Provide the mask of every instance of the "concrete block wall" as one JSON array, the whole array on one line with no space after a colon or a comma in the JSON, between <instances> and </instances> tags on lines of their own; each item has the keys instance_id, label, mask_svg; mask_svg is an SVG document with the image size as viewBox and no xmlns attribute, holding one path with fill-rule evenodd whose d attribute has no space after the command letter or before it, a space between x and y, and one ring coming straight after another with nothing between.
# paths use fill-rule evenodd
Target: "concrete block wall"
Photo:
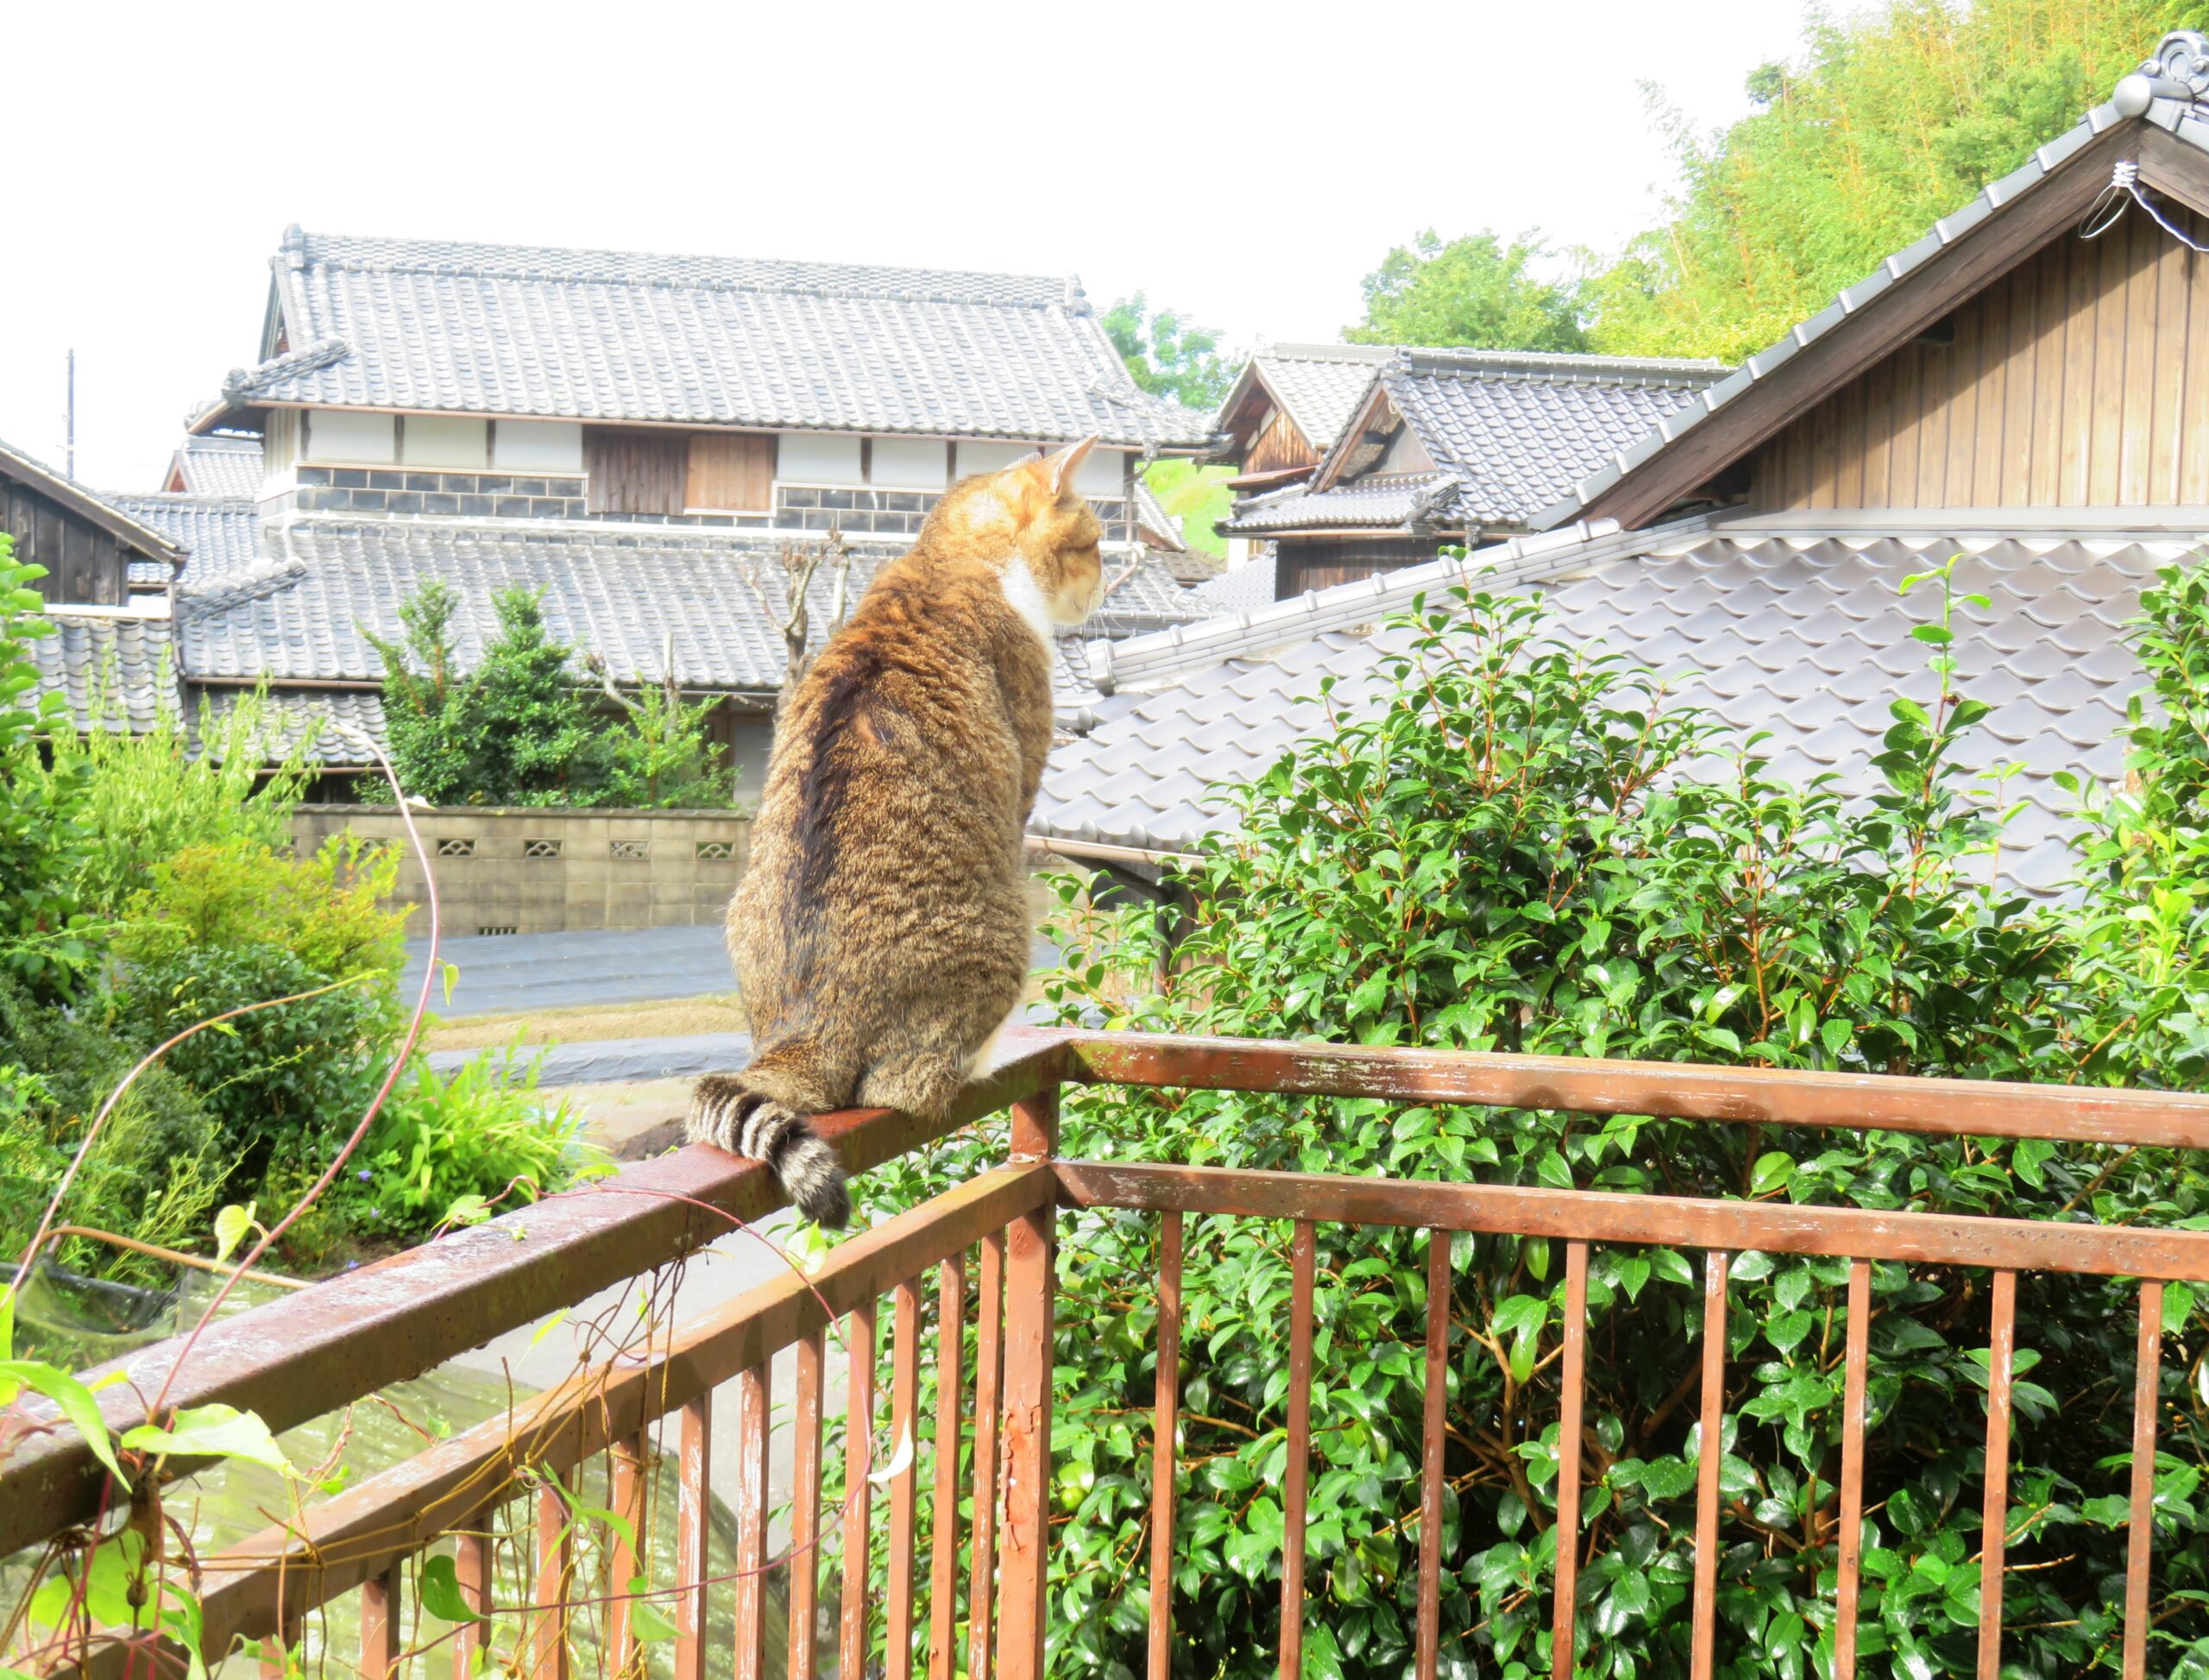
<instances>
[{"instance_id":1,"label":"concrete block wall","mask_svg":"<svg viewBox=\"0 0 2209 1680\"><path fill-rule=\"evenodd\" d=\"M749 817L727 810L615 811L463 807L415 812L414 820L435 874L447 936L716 924L741 873L748 847ZM293 821L295 852L310 856L332 837L347 833L406 848L393 900L418 906L426 902L422 862L406 845L406 824L391 807L303 804Z\"/></svg>"}]
</instances>

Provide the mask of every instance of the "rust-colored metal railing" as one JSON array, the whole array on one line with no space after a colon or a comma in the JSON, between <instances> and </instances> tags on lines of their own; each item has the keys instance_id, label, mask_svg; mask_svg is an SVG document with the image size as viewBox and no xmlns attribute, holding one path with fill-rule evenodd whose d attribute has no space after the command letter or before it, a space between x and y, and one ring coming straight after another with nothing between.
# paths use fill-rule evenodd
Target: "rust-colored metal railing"
<instances>
[{"instance_id":1,"label":"rust-colored metal railing","mask_svg":"<svg viewBox=\"0 0 2209 1680\"><path fill-rule=\"evenodd\" d=\"M823 1127L857 1168L880 1162L980 1115L1010 1108L1007 1163L836 1247L811 1276L790 1273L199 1563L204 1652L211 1658L266 1639L297 1642L305 1618L345 1595L358 1595L358 1653L322 1653L376 1680L431 1659L406 1645L408 1563L449 1542L460 1595L480 1613L520 1628L510 1648L537 1680L566 1680L584 1615L607 1672L641 1674L657 1619L670 1620L676 1680L704 1680L712 1601L731 1607L737 1680L767 1671L770 1585L782 1588L784 1672L803 1680L824 1666L814 1631L834 1598L834 1673L867 1673L880 1640L889 1673L1033 1680L1044 1671L1056 1222L1062 1206L1148 1210L1161 1221L1149 1641L1150 1674L1169 1672L1184 1224L1190 1214L1290 1221L1292 1277L1279 1669L1301 1673L1317 1239L1323 1225L1395 1226L1429 1232L1415 1670L1438 1671L1451 1234L1469 1231L1560 1239L1565 1257L1551 1653L1558 1677L1573 1672L1579 1576L1589 1255L1601 1245L1661 1245L1704 1255L1700 1440L1717 1442L1723 1422L1728 1261L1750 1250L1848 1261L1834 1675L1853 1680L1860 1582L1871 1267L1880 1261L1992 1270L1979 1672L1999 1672L2017 1274L2036 1270L2140 1279L2123 1671L2143 1676L2153 1557L2152 1503L2163 1283L2209 1276L2209 1232L1065 1159L1057 1151L1057 1095L1063 1082L1235 1089L1738 1122L2187 1148L2209 1146L2209 1098L2149 1093L1121 1035L1032 1031L943 1123L877 1112L828 1117ZM245 1314L209 1333L170 1389L175 1403L253 1405L279 1429L326 1412L613 1282L677 1258L776 1200L758 1167L692 1149L565 1198ZM70 1430L32 1434L0 1468L0 1549L60 1541L106 1519L91 1456ZM1696 1466L1691 1671L1708 1677L1716 1664L1720 1453L1704 1450ZM787 1542L770 1555L770 1360L793 1350ZM596 1580L581 1578L573 1497L587 1469L607 1465L617 1538ZM184 1656L150 1635L109 1633L72 1650L94 1674L161 1673ZM732 1567L716 1575L711 1560L712 1438L726 1426L737 1444ZM177 1357L170 1344L138 1354L102 1400L120 1430ZM651 1556L653 1469L674 1465L672 1558ZM449 1640L456 1677L472 1673L488 1624L468 1621ZM837 1363L845 1375L841 1454L825 1442ZM840 1468L841 1507L824 1508L832 1468ZM878 1380L885 1297L891 1370ZM733 1386L733 1417L716 1416L714 1396ZM822 1578L832 1537L841 1579Z\"/></svg>"}]
</instances>

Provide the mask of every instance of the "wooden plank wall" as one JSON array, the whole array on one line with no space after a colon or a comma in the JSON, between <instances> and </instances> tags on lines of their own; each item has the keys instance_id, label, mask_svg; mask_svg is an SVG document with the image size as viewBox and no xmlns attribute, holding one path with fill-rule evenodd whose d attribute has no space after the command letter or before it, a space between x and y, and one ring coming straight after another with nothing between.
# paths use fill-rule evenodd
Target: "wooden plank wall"
<instances>
[{"instance_id":1,"label":"wooden plank wall","mask_svg":"<svg viewBox=\"0 0 2209 1680\"><path fill-rule=\"evenodd\" d=\"M1377 535L1372 538L1307 542L1284 540L1278 544L1275 572L1276 600L1291 600L1307 590L1355 582L1384 572L1434 560L1440 540L1392 539Z\"/></svg>"},{"instance_id":2,"label":"wooden plank wall","mask_svg":"<svg viewBox=\"0 0 2209 1680\"><path fill-rule=\"evenodd\" d=\"M677 431L625 431L590 427L584 433L588 512L618 513L680 513L685 510L689 435Z\"/></svg>"},{"instance_id":3,"label":"wooden plank wall","mask_svg":"<svg viewBox=\"0 0 2209 1680\"><path fill-rule=\"evenodd\" d=\"M776 462L776 437L771 434L695 433L689 440L687 504L690 508L764 513L771 509L771 485Z\"/></svg>"},{"instance_id":4,"label":"wooden plank wall","mask_svg":"<svg viewBox=\"0 0 2209 1680\"><path fill-rule=\"evenodd\" d=\"M1752 457L1750 506L1759 509L2209 505L2209 280L2198 257L2134 206L2113 229L2091 242L2066 232L1954 311L1953 343L1908 344L1791 424ZM2197 238L2209 233L2209 223L2167 202L2165 211Z\"/></svg>"},{"instance_id":5,"label":"wooden plank wall","mask_svg":"<svg viewBox=\"0 0 2209 1680\"><path fill-rule=\"evenodd\" d=\"M0 527L14 538L14 558L43 566L48 574L28 586L47 602L116 606L124 604L128 591L127 573L129 553L111 534L28 487L10 481L0 481Z\"/></svg>"},{"instance_id":6,"label":"wooden plank wall","mask_svg":"<svg viewBox=\"0 0 2209 1680\"><path fill-rule=\"evenodd\" d=\"M1320 457L1284 411L1276 409L1270 421L1253 440L1241 469L1244 473L1268 472L1315 464Z\"/></svg>"}]
</instances>

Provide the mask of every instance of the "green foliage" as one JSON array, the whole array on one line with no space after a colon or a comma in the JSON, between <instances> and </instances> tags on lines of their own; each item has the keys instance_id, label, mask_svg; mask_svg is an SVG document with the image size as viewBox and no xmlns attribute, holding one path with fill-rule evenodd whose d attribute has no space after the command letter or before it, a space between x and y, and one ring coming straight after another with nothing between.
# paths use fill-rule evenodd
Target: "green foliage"
<instances>
[{"instance_id":1,"label":"green foliage","mask_svg":"<svg viewBox=\"0 0 2209 1680\"><path fill-rule=\"evenodd\" d=\"M1466 347L1547 352L1579 352L1589 348L1581 325L1578 287L1569 280L1544 280L1529 270L1549 254L1536 234L1525 234L1507 244L1488 230L1446 242L1428 229L1410 245L1393 248L1362 284L1367 305L1363 324L1344 331L1350 343Z\"/></svg>"},{"instance_id":2,"label":"green foliage","mask_svg":"<svg viewBox=\"0 0 2209 1680\"><path fill-rule=\"evenodd\" d=\"M588 802L626 809L708 809L728 806L733 796L734 769L709 738L710 722L717 701L685 702L673 682L642 687L633 699L620 697L624 717L604 734L604 778Z\"/></svg>"},{"instance_id":3,"label":"green foliage","mask_svg":"<svg viewBox=\"0 0 2209 1680\"><path fill-rule=\"evenodd\" d=\"M53 632L30 583L46 574L42 568L12 560L12 538L0 532L0 975L11 974L47 997L65 997L75 990L95 954L72 888L70 862L73 848L85 838L81 774L46 776L41 760L41 739L69 733L67 707L58 694L37 692L38 672L28 649L33 639Z\"/></svg>"},{"instance_id":4,"label":"green foliage","mask_svg":"<svg viewBox=\"0 0 2209 1680\"><path fill-rule=\"evenodd\" d=\"M87 1021L37 1004L20 985L0 978L0 1248L9 1262L20 1256L99 1108L137 1059L138 1052L119 1037ZM157 1067L140 1077L111 1113L60 1211L64 1223L122 1233L159 1246L190 1249L205 1231L227 1171L207 1108L174 1073ZM83 1238L66 1237L53 1246L54 1258L72 1270L140 1283L167 1284L171 1270L165 1263Z\"/></svg>"},{"instance_id":5,"label":"green foliage","mask_svg":"<svg viewBox=\"0 0 2209 1680\"><path fill-rule=\"evenodd\" d=\"M472 670L463 670L452 626L460 601L449 587L433 579L400 606L403 635L397 643L369 636L384 664L384 704L390 756L409 796L437 805L708 807L728 802L733 774L708 736L714 702L684 702L670 684L621 701L619 718L601 715L579 683L571 648L551 639L543 620L541 593L514 584L492 597L500 627ZM359 796L377 803L391 796L380 777L362 782Z\"/></svg>"},{"instance_id":6,"label":"green foliage","mask_svg":"<svg viewBox=\"0 0 2209 1680\"><path fill-rule=\"evenodd\" d=\"M2068 921L1982 885L1994 826L1951 762L1979 708L1948 685L1958 601L1935 572L1941 605L1922 628L1943 690L1932 707L1897 701L1872 799L1776 783L1747 740L1665 699L1632 668L1549 638L1532 605L1462 595L1399 628L1389 695L1362 710L1331 699L1328 727L1237 796L1241 831L1193 868L1193 903L1074 917L1060 932L1068 966L1048 986L1065 1012L1127 1029L1964 1077L2069 1077L2083 1052ZM1967 1213L2197 1225L2209 1219L2199 1162L2175 1153L1264 1096L1086 1087L1067 1092L1062 1148L1076 1156ZM1426 1239L1423 1232L1320 1227L1308 1571L1312 1674L1402 1672L1415 1609ZM1470 1234L1452 1239L1442 1595L1444 1647L1476 1672L1545 1669L1556 1487L1562 1255L1544 1241ZM1731 1513L1718 1592L1719 1642L1734 1674L1801 1680L1830 1664L1846 1263L1743 1255L1733 1265L1722 1485ZM1176 1671L1270 1673L1280 1595L1290 1230L1274 1221L1193 1218L1186 1234ZM1581 1672L1609 1679L1686 1669L1696 1440L1691 1408L1702 1308L1698 1260L1615 1247L1592 1262ZM1874 1268L1862 1649L1876 1668L1917 1676L1973 1671L1979 1538L1977 1411L1986 1378L1983 1274ZM2122 1282L2049 1276L2022 1282L2006 1659L2031 1674L2114 1666L2122 1581L2132 1292ZM1062 1221L1054 1425L1053 1671L1068 1676L1141 1671L1155 1318L1155 1221L1100 1210ZM2206 1413L2187 1375L2205 1340L2185 1300L2166 1355L2157 1544L2161 1669L2209 1672L2209 1624L2194 1594L2209 1575L2209 1525L2196 1499ZM986 1129L870 1173L860 1199L880 1214L965 1177L1002 1148Z\"/></svg>"},{"instance_id":7,"label":"green foliage","mask_svg":"<svg viewBox=\"0 0 2209 1680\"><path fill-rule=\"evenodd\" d=\"M1225 540L1217 532L1216 525L1231 512L1234 496L1224 482L1235 471L1231 466L1199 464L1183 458L1167 457L1154 462L1144 471L1145 482L1167 513L1180 518L1183 539L1189 547L1217 556L1226 553Z\"/></svg>"},{"instance_id":8,"label":"green foliage","mask_svg":"<svg viewBox=\"0 0 2209 1680\"><path fill-rule=\"evenodd\" d=\"M396 1087L343 1181L343 1211L354 1229L368 1238L409 1243L424 1240L450 1218L469 1219L513 1201L530 1201L566 1184L599 1156L580 1140L581 1117L563 1100L553 1104L537 1093L542 1060L525 1060L517 1049L506 1056L478 1055L444 1078L419 1061Z\"/></svg>"},{"instance_id":9,"label":"green foliage","mask_svg":"<svg viewBox=\"0 0 2209 1680\"><path fill-rule=\"evenodd\" d=\"M2087 827L2080 842L2083 897L2074 917L2079 952L2076 980L2086 1016L2080 1029L2084 1074L2113 1083L2153 1083L2199 1090L2209 1067L2209 836L2204 830L2205 798L2209 796L2209 569L2191 566L2163 569L2157 584L2143 590L2136 645L2149 681L2152 705L2137 695L2131 702L2127 780L2119 789L2100 790L2061 778L2085 798Z\"/></svg>"},{"instance_id":10,"label":"green foliage","mask_svg":"<svg viewBox=\"0 0 2209 1680\"><path fill-rule=\"evenodd\" d=\"M82 788L82 834L75 845L74 883L86 909L112 916L144 885L150 868L188 847L235 841L280 850L289 840L291 818L309 780L304 741L273 771L263 774L269 720L264 695L247 693L220 715L203 703L197 729L187 733L175 710L165 707L150 731L132 734L117 695L95 692L89 731L56 730L50 740L49 798L60 799L67 787Z\"/></svg>"},{"instance_id":11,"label":"green foliage","mask_svg":"<svg viewBox=\"0 0 2209 1680\"><path fill-rule=\"evenodd\" d=\"M1216 330L1195 325L1175 311L1150 311L1144 294L1139 291L1130 299L1117 300L1099 320L1139 387L1207 413L1216 409L1233 382L1237 359L1219 354L1220 336Z\"/></svg>"},{"instance_id":12,"label":"green foliage","mask_svg":"<svg viewBox=\"0 0 2209 1680\"><path fill-rule=\"evenodd\" d=\"M434 804L564 805L578 802L596 767L597 741L588 707L570 668L571 649L551 639L543 620L541 593L514 584L492 597L500 627L472 671L462 672L452 632L459 598L441 581L431 580L399 608L404 632L399 644L369 636L385 665L384 699L390 752L407 794Z\"/></svg>"},{"instance_id":13,"label":"green foliage","mask_svg":"<svg viewBox=\"0 0 2209 1680\"><path fill-rule=\"evenodd\" d=\"M252 1192L271 1170L320 1163L358 1121L387 1067L400 1018L394 990L404 913L381 908L397 871L396 854L364 846L335 844L311 860L293 860L242 841L192 848L153 868L150 884L132 900L113 937L124 972L105 1003L111 1029L144 1050L196 1022L250 1004L335 987L201 1031L168 1052L163 1064L200 1094L212 1120L226 1186L234 1199Z\"/></svg>"},{"instance_id":14,"label":"green foliage","mask_svg":"<svg viewBox=\"0 0 2209 1680\"><path fill-rule=\"evenodd\" d=\"M1696 134L1676 112L1656 112L1681 173L1665 223L1640 237L1587 292L1591 343L1601 351L1740 357L1765 347L2051 138L2076 123L2187 9L2155 0L2086 6L2071 0L1890 0L1867 15L1812 13L1802 60L1759 68L1748 85L1760 109L1713 137Z\"/></svg>"}]
</instances>

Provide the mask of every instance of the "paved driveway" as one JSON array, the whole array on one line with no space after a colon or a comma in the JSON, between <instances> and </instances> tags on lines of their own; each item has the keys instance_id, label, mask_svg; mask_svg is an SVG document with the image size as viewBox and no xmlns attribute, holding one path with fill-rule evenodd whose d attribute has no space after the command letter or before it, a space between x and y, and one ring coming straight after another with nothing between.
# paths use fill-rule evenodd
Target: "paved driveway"
<instances>
[{"instance_id":1,"label":"paved driveway","mask_svg":"<svg viewBox=\"0 0 2209 1680\"><path fill-rule=\"evenodd\" d=\"M439 987L433 991L431 1010L444 1018L695 997L733 991L736 987L719 925L626 931L596 931L446 939L440 956L460 971L450 1003ZM411 999L419 983L429 942L425 939L408 941L408 965L400 995Z\"/></svg>"}]
</instances>

